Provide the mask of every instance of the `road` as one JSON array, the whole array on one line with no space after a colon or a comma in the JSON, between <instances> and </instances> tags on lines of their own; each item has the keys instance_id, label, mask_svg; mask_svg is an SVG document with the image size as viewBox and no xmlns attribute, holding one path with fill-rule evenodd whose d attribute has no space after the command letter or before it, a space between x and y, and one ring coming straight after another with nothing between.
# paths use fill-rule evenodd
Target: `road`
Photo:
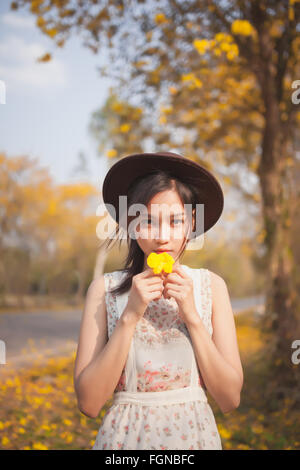
<instances>
[{"instance_id":1,"label":"road","mask_svg":"<svg viewBox=\"0 0 300 470\"><path fill-rule=\"evenodd\" d=\"M0 353L0 372L4 369L15 368L32 365L36 359L43 361L50 357L76 352L77 348L82 310L59 311L48 311L29 313L4 313L0 315L0 340L5 341L5 358ZM231 300L232 307L235 315L241 314L245 309L256 306L260 306L259 312L263 313L263 297L249 297L251 298L235 299Z\"/></svg>"}]
</instances>

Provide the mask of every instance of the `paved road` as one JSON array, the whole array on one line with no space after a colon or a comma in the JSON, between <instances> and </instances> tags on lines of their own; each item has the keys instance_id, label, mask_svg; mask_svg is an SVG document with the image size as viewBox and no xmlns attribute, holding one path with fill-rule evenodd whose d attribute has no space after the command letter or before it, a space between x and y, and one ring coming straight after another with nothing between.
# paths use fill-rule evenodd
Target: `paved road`
<instances>
[{"instance_id":1,"label":"paved road","mask_svg":"<svg viewBox=\"0 0 300 470\"><path fill-rule=\"evenodd\" d=\"M58 312L49 311L29 313L4 313L0 315L0 340L5 341L5 359L0 355L0 374L2 369L15 368L23 366L32 365L34 360L40 358L42 361L49 357L54 357L61 354L76 352L78 340L82 310L72 310L68 311ZM252 298L234 299L231 301L235 316L242 313L246 308L263 305L263 297L250 297Z\"/></svg>"},{"instance_id":2,"label":"paved road","mask_svg":"<svg viewBox=\"0 0 300 470\"><path fill-rule=\"evenodd\" d=\"M82 310L72 310L59 312L49 311L29 313L4 313L0 315L0 339L5 342L6 356L5 364L0 364L0 369L33 364L33 361L40 356L43 358L51 357L69 352L76 351L77 347L80 324L82 314Z\"/></svg>"}]
</instances>

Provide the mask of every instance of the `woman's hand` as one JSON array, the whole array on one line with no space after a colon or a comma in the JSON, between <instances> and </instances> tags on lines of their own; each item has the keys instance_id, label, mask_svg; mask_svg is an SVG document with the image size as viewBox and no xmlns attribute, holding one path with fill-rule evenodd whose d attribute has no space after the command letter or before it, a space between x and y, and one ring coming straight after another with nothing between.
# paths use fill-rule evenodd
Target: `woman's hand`
<instances>
[{"instance_id":1,"label":"woman's hand","mask_svg":"<svg viewBox=\"0 0 300 470\"><path fill-rule=\"evenodd\" d=\"M200 317L195 305L194 298L194 287L193 280L186 273L183 268L179 265L173 265L172 273L166 274L165 273L163 277L164 281L164 289L163 294L166 299L173 297L176 301L179 308L179 314L182 319L185 323L196 320Z\"/></svg>"},{"instance_id":2,"label":"woman's hand","mask_svg":"<svg viewBox=\"0 0 300 470\"><path fill-rule=\"evenodd\" d=\"M144 271L132 277L132 284L129 295L127 305L127 309L132 312L136 316L138 320L143 316L148 305L150 301L157 300L162 297L163 285L163 281L160 275L154 275L152 269L149 268Z\"/></svg>"}]
</instances>

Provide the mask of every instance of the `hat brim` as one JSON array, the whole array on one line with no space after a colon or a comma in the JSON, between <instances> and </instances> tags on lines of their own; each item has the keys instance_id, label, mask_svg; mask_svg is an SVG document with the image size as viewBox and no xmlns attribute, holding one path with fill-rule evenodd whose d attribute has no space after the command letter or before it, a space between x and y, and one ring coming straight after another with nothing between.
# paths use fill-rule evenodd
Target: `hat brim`
<instances>
[{"instance_id":1,"label":"hat brim","mask_svg":"<svg viewBox=\"0 0 300 470\"><path fill-rule=\"evenodd\" d=\"M197 203L204 204L204 227L197 227L192 239L209 230L218 220L222 213L224 205L224 198L222 189L219 183L212 173L197 163L183 156L169 152L158 152L156 153L149 153L135 154L124 157L115 163L109 170L104 180L102 192L104 202L110 215L119 223L119 196L123 195L127 195L130 185L139 177L156 170L163 170L176 177L184 183L194 185L198 195L198 199ZM107 204L112 205L115 209L115 214L111 209Z\"/></svg>"}]
</instances>

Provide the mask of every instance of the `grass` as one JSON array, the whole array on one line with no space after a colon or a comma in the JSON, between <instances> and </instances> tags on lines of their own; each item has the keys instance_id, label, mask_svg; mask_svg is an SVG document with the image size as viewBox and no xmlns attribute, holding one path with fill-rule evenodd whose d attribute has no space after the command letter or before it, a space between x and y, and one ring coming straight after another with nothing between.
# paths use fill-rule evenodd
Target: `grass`
<instances>
[{"instance_id":1,"label":"grass","mask_svg":"<svg viewBox=\"0 0 300 470\"><path fill-rule=\"evenodd\" d=\"M97 419L88 418L78 410L73 384L73 374L75 354L68 356L50 359L43 366L37 362L29 369L22 369L18 372L5 372L5 366L0 366L2 373L0 385L0 425L2 449L52 449L92 449L101 421L111 401L110 399L101 411ZM264 340L259 329L259 318L249 310L248 314L240 315L235 319L239 346L244 373L244 382L240 405L234 412L223 414L210 396L208 398L215 415L224 450L229 449L300 449L300 438L299 434L300 412L292 409L293 403L286 399L270 409L264 398L263 393L267 370L270 366L264 362Z\"/></svg>"}]
</instances>

